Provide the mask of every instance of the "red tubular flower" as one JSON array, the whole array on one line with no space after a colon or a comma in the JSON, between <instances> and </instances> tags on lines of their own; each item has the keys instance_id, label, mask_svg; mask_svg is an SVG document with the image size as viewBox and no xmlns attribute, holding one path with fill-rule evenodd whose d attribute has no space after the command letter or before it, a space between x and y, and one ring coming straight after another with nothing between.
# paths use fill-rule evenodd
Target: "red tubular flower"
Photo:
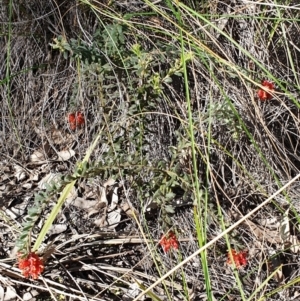
<instances>
[{"instance_id":1,"label":"red tubular flower","mask_svg":"<svg viewBox=\"0 0 300 301\"><path fill-rule=\"evenodd\" d=\"M27 278L31 277L36 280L39 276L44 270L44 265L42 260L38 255L33 252L32 252L23 257L23 255L22 254L18 254L18 260L19 268L22 272L22 275L26 277Z\"/></svg>"},{"instance_id":2,"label":"red tubular flower","mask_svg":"<svg viewBox=\"0 0 300 301\"><path fill-rule=\"evenodd\" d=\"M85 121L83 113L79 112L75 112L77 113L70 113L68 116L68 120L71 130L76 130L74 129L79 128L85 124Z\"/></svg>"},{"instance_id":3,"label":"red tubular flower","mask_svg":"<svg viewBox=\"0 0 300 301\"><path fill-rule=\"evenodd\" d=\"M77 112L76 118L77 126L82 127L80 126L84 125L85 121L83 113L79 112Z\"/></svg>"},{"instance_id":4,"label":"red tubular flower","mask_svg":"<svg viewBox=\"0 0 300 301\"><path fill-rule=\"evenodd\" d=\"M258 90L257 93L258 96L261 101L269 100L272 99L273 96L270 93L274 92L275 88L275 85L271 82L267 80L263 80L261 85L265 87L265 90L261 89Z\"/></svg>"},{"instance_id":5,"label":"red tubular flower","mask_svg":"<svg viewBox=\"0 0 300 301\"><path fill-rule=\"evenodd\" d=\"M75 130L76 128L76 120L75 113L71 113L70 115L69 113L68 120L71 130Z\"/></svg>"},{"instance_id":6,"label":"red tubular flower","mask_svg":"<svg viewBox=\"0 0 300 301\"><path fill-rule=\"evenodd\" d=\"M173 231L170 231L167 235L163 235L159 243L162 247L164 251L165 252L167 253L171 247L175 249L178 249L179 245L179 243L176 236Z\"/></svg>"},{"instance_id":7,"label":"red tubular flower","mask_svg":"<svg viewBox=\"0 0 300 301\"><path fill-rule=\"evenodd\" d=\"M232 255L233 260L235 264L236 268L240 268L247 265L247 256L248 252L246 251L237 252L236 250L230 250L228 253L228 255L227 264L232 265L231 256Z\"/></svg>"}]
</instances>

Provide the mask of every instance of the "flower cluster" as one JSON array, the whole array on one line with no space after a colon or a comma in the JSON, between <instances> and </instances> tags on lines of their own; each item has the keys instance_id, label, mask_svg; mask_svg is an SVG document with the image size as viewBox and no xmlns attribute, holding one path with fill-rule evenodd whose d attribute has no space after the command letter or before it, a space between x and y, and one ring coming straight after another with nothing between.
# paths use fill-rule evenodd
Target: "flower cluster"
<instances>
[{"instance_id":1,"label":"flower cluster","mask_svg":"<svg viewBox=\"0 0 300 301\"><path fill-rule=\"evenodd\" d=\"M263 80L261 84L262 84L263 87L265 87L265 89L259 89L257 92L257 94L260 100L263 101L272 99L273 96L270 94L273 93L275 89L275 85L271 82L267 80Z\"/></svg>"},{"instance_id":2,"label":"flower cluster","mask_svg":"<svg viewBox=\"0 0 300 301\"><path fill-rule=\"evenodd\" d=\"M74 129L78 128L82 127L85 123L85 121L83 113L79 112L74 112L76 113L70 113L68 116L68 120L71 130L76 130Z\"/></svg>"},{"instance_id":3,"label":"flower cluster","mask_svg":"<svg viewBox=\"0 0 300 301\"><path fill-rule=\"evenodd\" d=\"M231 256L232 256L234 262L236 267L237 268L239 269L240 268L247 265L247 256L248 252L246 251L237 252L236 250L230 250L228 253L228 255L227 264L232 265Z\"/></svg>"},{"instance_id":4,"label":"flower cluster","mask_svg":"<svg viewBox=\"0 0 300 301\"><path fill-rule=\"evenodd\" d=\"M22 275L26 277L27 278L31 277L36 280L39 276L44 270L44 265L42 260L38 255L33 252L31 252L24 257L24 255L20 254L18 254L18 260L19 268L22 272Z\"/></svg>"},{"instance_id":5,"label":"flower cluster","mask_svg":"<svg viewBox=\"0 0 300 301\"><path fill-rule=\"evenodd\" d=\"M171 247L175 249L178 249L179 245L179 243L176 236L173 231L171 231L167 234L162 236L162 237L159 242L159 243L162 247L164 251L165 252L167 253Z\"/></svg>"}]
</instances>

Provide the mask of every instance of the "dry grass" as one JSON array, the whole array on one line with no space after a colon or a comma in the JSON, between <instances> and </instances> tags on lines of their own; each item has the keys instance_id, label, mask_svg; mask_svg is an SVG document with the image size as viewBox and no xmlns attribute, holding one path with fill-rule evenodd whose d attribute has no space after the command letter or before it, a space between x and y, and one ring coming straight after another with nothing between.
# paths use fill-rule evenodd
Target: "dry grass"
<instances>
[{"instance_id":1,"label":"dry grass","mask_svg":"<svg viewBox=\"0 0 300 301\"><path fill-rule=\"evenodd\" d=\"M10 1L1 7L1 49L6 49L6 55L0 56L1 94L0 147L0 199L1 203L0 242L1 295L8 294L10 288L15 299L25 299L25 292L37 293L37 300L133 300L128 288L138 282L146 288L199 249L199 229L194 217L201 216L200 228L205 234L204 243L209 242L256 207L299 174L299 27L299 11L292 1L266 5L244 1L201 1L183 1L176 6L177 1L109 1L84 4L80 1L52 1ZM211 292L206 292L203 264L200 257L195 256L154 289L157 300L297 300L299 276L299 207L298 203L299 181L295 182L226 236L221 237L206 253ZM47 259L45 272L37 282L24 279L15 265L14 243L21 229L21 224L43 177L51 172L72 173L76 163L81 160L97 134L102 137L91 159L108 167L105 171L77 183L78 196L89 202L96 188L112 177L118 179L119 206L129 200L139 216L138 220L122 211L122 219L114 229L99 228L93 223L103 214L103 207L88 213L74 204L66 205L55 223L63 228L48 234L43 247L54 246ZM85 42L90 47L94 44L96 30L115 23L126 28L124 45L128 54L135 43L139 43L147 55L149 78L144 78L122 60L116 63L105 49L94 48L112 69L103 78L97 64L88 64L78 57L72 60L50 46L58 36ZM172 81L161 84L162 93L154 93L154 83L147 82L155 73L164 76L174 66L182 48L193 53L193 59L187 62L187 75L190 98L190 108L183 76L172 75ZM149 217L144 216L145 206L161 199L170 191L174 194L172 202L183 201L190 205L178 207L165 223L164 203ZM235 273L226 263L229 246L248 250L248 266ZM181 251L166 254L158 245L159 238L171 223L178 236ZM260 102L256 92L262 79L269 79L277 85L272 101ZM87 124L80 130L72 132L66 121L67 114L79 110L85 114ZM32 235L34 241L54 203L54 198L40 218ZM71 148L76 151L75 156L63 162L57 159L56 153ZM203 197L197 199L192 151L196 152L197 177ZM43 164L30 162L30 156L39 149L43 154ZM18 179L16 165L24 168L26 176ZM194 146L188 134L191 123L195 141ZM176 185L171 184L170 174L176 174ZM181 14L181 22L175 17L179 10ZM106 193L111 202L112 191ZM13 13L9 19L10 4Z\"/></svg>"}]
</instances>

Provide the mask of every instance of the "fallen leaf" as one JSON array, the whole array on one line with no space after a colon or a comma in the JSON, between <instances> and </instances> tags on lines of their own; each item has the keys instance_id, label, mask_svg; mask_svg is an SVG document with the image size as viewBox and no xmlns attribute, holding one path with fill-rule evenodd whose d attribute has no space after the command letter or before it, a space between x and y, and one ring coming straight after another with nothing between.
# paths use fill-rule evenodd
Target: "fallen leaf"
<instances>
[{"instance_id":1,"label":"fallen leaf","mask_svg":"<svg viewBox=\"0 0 300 301\"><path fill-rule=\"evenodd\" d=\"M101 208L104 207L102 203L104 203L106 207L108 203L106 195L106 191L105 187L97 186L97 196L99 204L101 204L100 206Z\"/></svg>"},{"instance_id":2,"label":"fallen leaf","mask_svg":"<svg viewBox=\"0 0 300 301\"><path fill-rule=\"evenodd\" d=\"M295 254L299 252L299 241L296 235L291 235L290 223L289 212L289 207L284 213L280 225L280 235L282 240L282 244L284 249L288 248Z\"/></svg>"},{"instance_id":3,"label":"fallen leaf","mask_svg":"<svg viewBox=\"0 0 300 301\"><path fill-rule=\"evenodd\" d=\"M30 161L33 162L39 162L44 161L46 160L45 153L39 150L36 150L30 157Z\"/></svg>"},{"instance_id":4,"label":"fallen leaf","mask_svg":"<svg viewBox=\"0 0 300 301\"><path fill-rule=\"evenodd\" d=\"M58 159L56 160L61 161L66 161L68 160L75 155L75 151L71 149L69 150L67 150L61 151L57 153L58 157Z\"/></svg>"},{"instance_id":5,"label":"fallen leaf","mask_svg":"<svg viewBox=\"0 0 300 301\"><path fill-rule=\"evenodd\" d=\"M52 150L50 145L48 141L46 141L41 148L38 149L34 151L34 152L30 157L30 161L33 162L42 162L48 159L48 158L51 154L51 150Z\"/></svg>"},{"instance_id":6,"label":"fallen leaf","mask_svg":"<svg viewBox=\"0 0 300 301\"><path fill-rule=\"evenodd\" d=\"M115 187L113 191L112 189L111 196L111 204L109 205L109 209L110 211L116 208L118 204L119 200L118 195L118 187Z\"/></svg>"},{"instance_id":7,"label":"fallen leaf","mask_svg":"<svg viewBox=\"0 0 300 301\"><path fill-rule=\"evenodd\" d=\"M33 186L32 183L28 183L30 182L24 184L21 186L25 189L29 189Z\"/></svg>"},{"instance_id":8,"label":"fallen leaf","mask_svg":"<svg viewBox=\"0 0 300 301\"><path fill-rule=\"evenodd\" d=\"M18 165L14 165L13 168L15 169L15 173L14 175L17 179L18 181L23 180L27 177L26 173L24 169Z\"/></svg>"},{"instance_id":9,"label":"fallen leaf","mask_svg":"<svg viewBox=\"0 0 300 301\"><path fill-rule=\"evenodd\" d=\"M280 234L283 244L287 241L289 240L290 236L290 223L288 215L289 213L289 209L287 209L284 213L280 225Z\"/></svg>"},{"instance_id":10,"label":"fallen leaf","mask_svg":"<svg viewBox=\"0 0 300 301\"><path fill-rule=\"evenodd\" d=\"M107 217L108 227L109 229L113 229L118 226L119 223L121 219L121 213L120 215L121 209L119 208L108 213Z\"/></svg>"},{"instance_id":11,"label":"fallen leaf","mask_svg":"<svg viewBox=\"0 0 300 301\"><path fill-rule=\"evenodd\" d=\"M47 234L47 235L51 236L49 235L57 234L55 235L62 233L67 230L67 225L65 224L53 224L50 228Z\"/></svg>"},{"instance_id":12,"label":"fallen leaf","mask_svg":"<svg viewBox=\"0 0 300 301\"><path fill-rule=\"evenodd\" d=\"M5 301L9 301L14 300L16 299L17 295L15 288L11 286L9 286L6 288L6 292L3 300Z\"/></svg>"}]
</instances>

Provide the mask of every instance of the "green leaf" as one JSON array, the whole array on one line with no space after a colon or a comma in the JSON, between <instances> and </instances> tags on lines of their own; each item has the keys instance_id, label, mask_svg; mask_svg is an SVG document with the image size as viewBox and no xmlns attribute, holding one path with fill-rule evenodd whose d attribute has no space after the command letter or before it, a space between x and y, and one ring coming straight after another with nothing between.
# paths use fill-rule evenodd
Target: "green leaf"
<instances>
[{"instance_id":1,"label":"green leaf","mask_svg":"<svg viewBox=\"0 0 300 301\"><path fill-rule=\"evenodd\" d=\"M166 197L167 200L171 200L174 199L175 195L173 192L168 192L165 197Z\"/></svg>"},{"instance_id":2,"label":"green leaf","mask_svg":"<svg viewBox=\"0 0 300 301\"><path fill-rule=\"evenodd\" d=\"M28 237L28 231L24 231L24 229L22 233L20 236L18 241L23 243L23 246L25 244Z\"/></svg>"},{"instance_id":3,"label":"green leaf","mask_svg":"<svg viewBox=\"0 0 300 301\"><path fill-rule=\"evenodd\" d=\"M170 214L174 214L175 212L175 211L174 207L170 205L166 205L165 207L165 211Z\"/></svg>"},{"instance_id":4,"label":"green leaf","mask_svg":"<svg viewBox=\"0 0 300 301\"><path fill-rule=\"evenodd\" d=\"M172 224L171 218L167 215L165 215L164 218L164 222L169 225L173 225Z\"/></svg>"},{"instance_id":5,"label":"green leaf","mask_svg":"<svg viewBox=\"0 0 300 301\"><path fill-rule=\"evenodd\" d=\"M25 226L23 226L23 231L26 232L27 232L32 229L32 224Z\"/></svg>"},{"instance_id":6,"label":"green leaf","mask_svg":"<svg viewBox=\"0 0 300 301\"><path fill-rule=\"evenodd\" d=\"M37 215L39 212L39 208L35 207L30 208L28 210L28 214L33 217Z\"/></svg>"},{"instance_id":7,"label":"green leaf","mask_svg":"<svg viewBox=\"0 0 300 301\"><path fill-rule=\"evenodd\" d=\"M52 190L52 186L48 183L44 183L45 189L49 192Z\"/></svg>"},{"instance_id":8,"label":"green leaf","mask_svg":"<svg viewBox=\"0 0 300 301\"><path fill-rule=\"evenodd\" d=\"M164 78L163 81L165 83L172 83L172 78L168 76Z\"/></svg>"},{"instance_id":9,"label":"green leaf","mask_svg":"<svg viewBox=\"0 0 300 301\"><path fill-rule=\"evenodd\" d=\"M26 219L26 224L30 223L31 224L33 220L34 219L30 216L26 216L25 221Z\"/></svg>"},{"instance_id":10,"label":"green leaf","mask_svg":"<svg viewBox=\"0 0 300 301\"><path fill-rule=\"evenodd\" d=\"M18 250L20 250L24 249L26 242L23 241L25 240L21 240L21 238L16 242L16 246Z\"/></svg>"}]
</instances>

